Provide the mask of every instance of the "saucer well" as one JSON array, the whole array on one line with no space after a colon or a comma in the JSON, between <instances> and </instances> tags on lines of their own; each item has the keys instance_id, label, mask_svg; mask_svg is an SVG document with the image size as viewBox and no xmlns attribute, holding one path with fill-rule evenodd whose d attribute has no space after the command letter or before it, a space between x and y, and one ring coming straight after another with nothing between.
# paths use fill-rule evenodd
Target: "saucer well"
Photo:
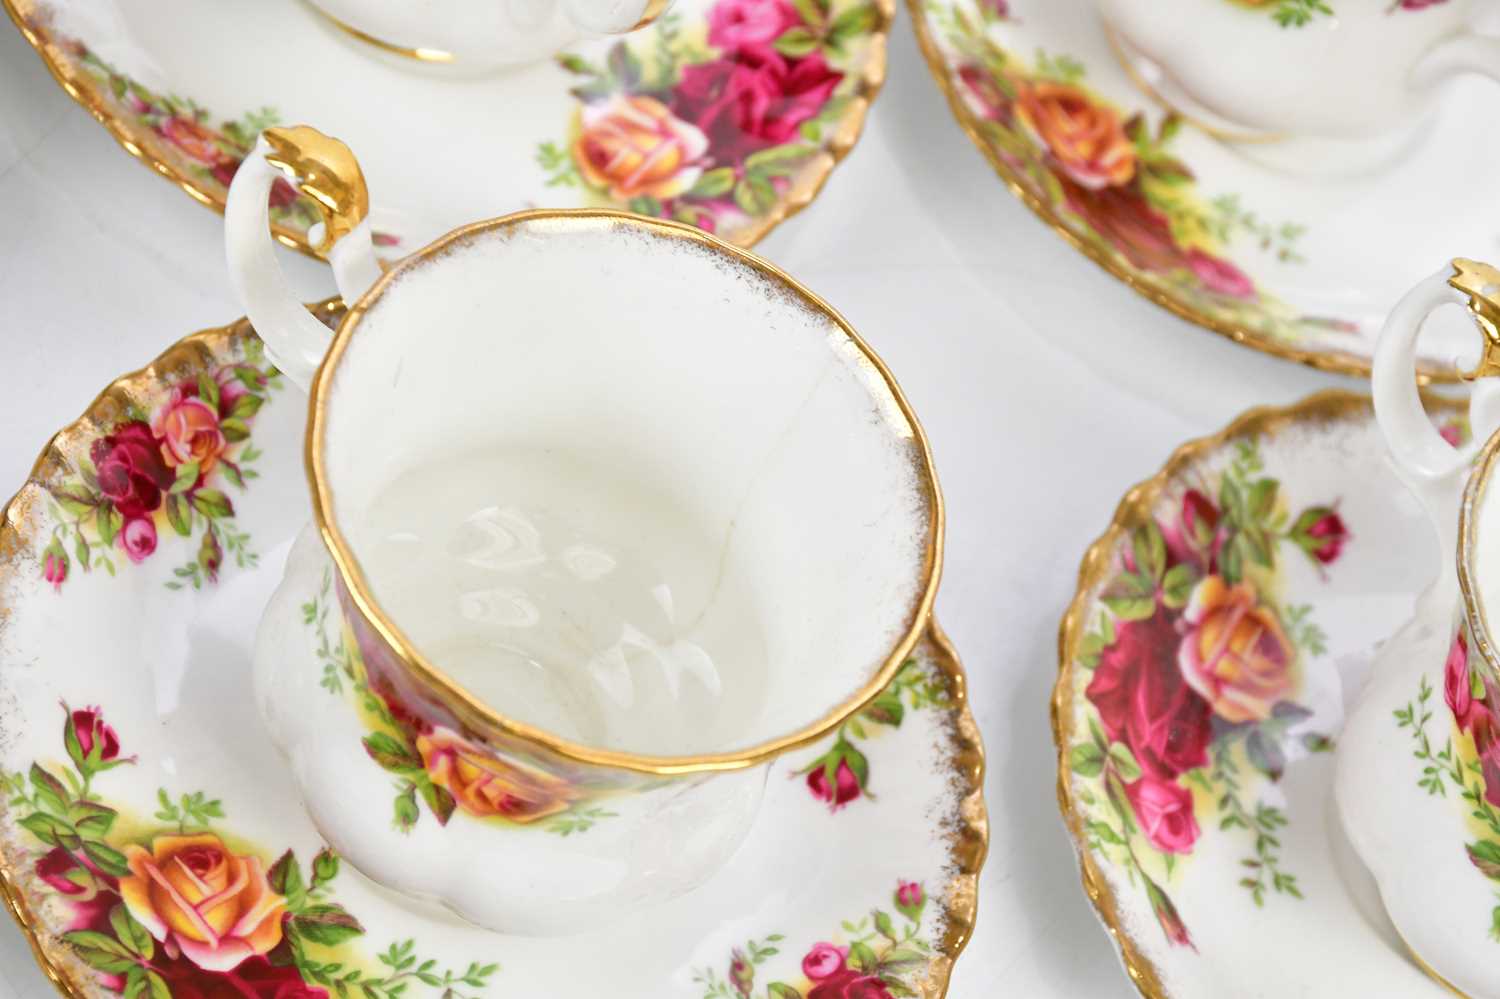
<instances>
[{"instance_id":1,"label":"saucer well","mask_svg":"<svg viewBox=\"0 0 1500 999\"><path fill-rule=\"evenodd\" d=\"M1096 0L908 0L922 50L958 121L1014 194L1079 251L1147 298L1190 321L1253 348L1326 370L1368 375L1375 339L1398 294L1430 270L1430 261L1489 248L1500 197L1487 175L1500 147L1491 82L1467 78L1452 86L1431 118L1416 125L1399 154L1333 175L1316 172L1328 156L1305 144L1225 142L1173 110L1133 65L1129 69L1097 15ZM1454 380L1454 357L1465 351L1465 323L1457 317L1437 316L1424 342L1423 376L1436 380ZM1391 16L1419 17L1422 11L1392 8Z\"/></svg>"},{"instance_id":2,"label":"saucer well","mask_svg":"<svg viewBox=\"0 0 1500 999\"><path fill-rule=\"evenodd\" d=\"M110 385L80 420L53 438L0 522L0 888L45 972L66 996L242 996L254 999L479 999L491 995L636 995L768 999L940 997L972 927L988 831L981 787L983 755L957 659L936 623L887 691L832 738L785 756L771 769L763 808L735 859L698 891L601 931L549 938L494 935L368 882L321 843L262 727L251 692L250 655L257 622L309 510L301 464L305 403L266 362L250 326L242 321L185 338L149 366ZM561 813L531 827L537 837L583 838L609 816ZM408 800L392 775L393 812L380 820L435 828L430 799ZM326 700L339 711L352 679L335 669ZM302 616L312 642L320 619L315 604ZM328 664L313 654L306 667L322 677Z\"/></svg>"},{"instance_id":3,"label":"saucer well","mask_svg":"<svg viewBox=\"0 0 1500 999\"><path fill-rule=\"evenodd\" d=\"M680 0L666 16L630 35L580 43L549 60L474 79L455 79L414 60L394 59L350 37L301 0L175 0L143 4L126 0L3 0L5 7L61 85L131 153L200 202L222 212L228 182L259 130L268 125L308 123L344 140L358 154L374 195L372 222L390 257L401 256L460 224L529 207L611 207L698 224L739 245L749 246L810 202L857 138L883 80L893 0ZM319 221L313 204L284 185L273 196L273 220L284 243L309 251L308 229Z\"/></svg>"},{"instance_id":4,"label":"saucer well","mask_svg":"<svg viewBox=\"0 0 1500 999\"><path fill-rule=\"evenodd\" d=\"M1078 852L1084 887L1118 946L1131 979L1147 997L1447 994L1414 964L1385 916L1376 888L1347 841L1332 797L1333 759L1349 700L1367 675L1370 653L1405 621L1436 568L1430 526L1389 465L1368 396L1330 390L1291 406L1251 410L1220 433L1181 446L1161 471L1126 494L1109 528L1082 560L1077 594L1061 625L1059 671L1051 710L1058 752L1060 808ZM1457 403L1428 404L1445 436L1467 437L1467 424ZM1411 743L1392 718L1392 745Z\"/></svg>"}]
</instances>

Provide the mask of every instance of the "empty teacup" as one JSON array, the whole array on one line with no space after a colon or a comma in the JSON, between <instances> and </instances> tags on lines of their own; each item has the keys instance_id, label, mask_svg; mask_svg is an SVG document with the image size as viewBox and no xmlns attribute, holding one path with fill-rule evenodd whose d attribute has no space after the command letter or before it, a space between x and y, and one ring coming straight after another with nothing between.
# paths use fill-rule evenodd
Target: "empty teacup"
<instances>
[{"instance_id":1,"label":"empty teacup","mask_svg":"<svg viewBox=\"0 0 1500 999\"><path fill-rule=\"evenodd\" d=\"M1344 832L1379 886L1381 898L1395 928L1422 967L1444 983L1473 999L1500 997L1500 965L1495 958L1500 917L1500 667L1485 609L1500 606L1500 490L1491 488L1500 435L1490 437L1471 473L1475 447L1442 437L1425 414L1415 382L1415 343L1422 320L1434 309L1449 303L1466 304L1484 337L1484 352L1474 377L1500 373L1500 270L1463 259L1414 288L1391 313L1374 360L1375 409L1395 466L1425 508L1440 543L1441 571L1417 604L1415 617L1376 653L1369 683L1352 711L1338 744L1335 790ZM1475 384L1469 410L1473 433L1485 436L1500 426L1500 382L1489 377Z\"/></svg>"},{"instance_id":2,"label":"empty teacup","mask_svg":"<svg viewBox=\"0 0 1500 999\"><path fill-rule=\"evenodd\" d=\"M1098 0L1100 12L1129 69L1177 110L1229 138L1260 140L1275 138L1357 139L1409 125L1446 79L1469 71L1500 78L1500 40L1475 33L1474 22L1489 5L1475 0L1327 0L1272 3L1262 0Z\"/></svg>"},{"instance_id":3,"label":"empty teacup","mask_svg":"<svg viewBox=\"0 0 1500 999\"><path fill-rule=\"evenodd\" d=\"M389 53L430 64L449 66L465 71L478 71L543 58L584 34L622 34L651 22L667 8L669 0L308 0L329 22L360 41Z\"/></svg>"},{"instance_id":4,"label":"empty teacup","mask_svg":"<svg viewBox=\"0 0 1500 999\"><path fill-rule=\"evenodd\" d=\"M389 887L435 896L478 923L511 931L560 932L607 920L697 885L731 854L753 820L768 761L833 731L880 693L924 629L939 575L943 512L924 436L886 369L839 315L772 265L687 226L603 211L533 211L461 227L376 278L359 169L347 149L310 128L267 131L233 181L226 217L230 269L251 320L289 379L310 389L307 465L320 544L308 540L289 564L286 593L313 591L326 570L348 659L338 661L357 694L352 712L329 713L312 651L289 639L301 610L282 594L267 613L257 651L257 697L319 830L359 870ZM284 289L267 230L266 195L282 170L325 209L335 275L350 309L333 338Z\"/></svg>"}]
</instances>

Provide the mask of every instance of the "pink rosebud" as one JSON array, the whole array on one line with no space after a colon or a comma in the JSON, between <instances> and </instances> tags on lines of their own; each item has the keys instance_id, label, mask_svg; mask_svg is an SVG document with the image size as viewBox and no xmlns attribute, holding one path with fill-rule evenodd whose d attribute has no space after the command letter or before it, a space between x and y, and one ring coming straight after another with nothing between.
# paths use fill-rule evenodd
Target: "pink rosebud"
<instances>
[{"instance_id":1,"label":"pink rosebud","mask_svg":"<svg viewBox=\"0 0 1500 999\"><path fill-rule=\"evenodd\" d=\"M831 786L826 775L826 766L818 765L807 774L807 785L814 796L830 804L830 810L836 810L859 797L861 793L860 782L846 760L840 759L836 769L834 782Z\"/></svg>"},{"instance_id":2,"label":"pink rosebud","mask_svg":"<svg viewBox=\"0 0 1500 999\"><path fill-rule=\"evenodd\" d=\"M69 853L61 847L55 847L37 861L34 869L37 876L60 894L75 897L90 897L98 891L98 885L89 869L79 862Z\"/></svg>"},{"instance_id":3,"label":"pink rosebud","mask_svg":"<svg viewBox=\"0 0 1500 999\"><path fill-rule=\"evenodd\" d=\"M917 882L900 880L894 898L895 907L909 919L913 921L917 921L925 904L925 895L922 885Z\"/></svg>"},{"instance_id":4,"label":"pink rosebud","mask_svg":"<svg viewBox=\"0 0 1500 999\"><path fill-rule=\"evenodd\" d=\"M1149 777L1142 778L1125 786L1126 795L1148 840L1158 849L1166 853L1185 854L1190 852L1199 835L1199 828L1193 813L1193 800L1191 791L1174 781L1164 781Z\"/></svg>"},{"instance_id":5,"label":"pink rosebud","mask_svg":"<svg viewBox=\"0 0 1500 999\"><path fill-rule=\"evenodd\" d=\"M844 970L847 956L847 948L842 948L826 942L820 942L815 944L802 960L802 969L808 980L816 982L828 978Z\"/></svg>"},{"instance_id":6,"label":"pink rosebud","mask_svg":"<svg viewBox=\"0 0 1500 999\"><path fill-rule=\"evenodd\" d=\"M62 585L67 579L69 568L69 557L55 540L46 550L43 560L43 573L45 581L51 584L56 592L60 592Z\"/></svg>"},{"instance_id":7,"label":"pink rosebud","mask_svg":"<svg viewBox=\"0 0 1500 999\"><path fill-rule=\"evenodd\" d=\"M754 969L752 964L741 950L735 949L732 954L729 970L729 980L739 995L748 999L754 985Z\"/></svg>"},{"instance_id":8,"label":"pink rosebud","mask_svg":"<svg viewBox=\"0 0 1500 999\"><path fill-rule=\"evenodd\" d=\"M1246 274L1229 261L1210 255L1194 248L1187 254L1186 261L1189 268L1207 290L1227 297L1245 300L1253 299L1256 293L1254 284Z\"/></svg>"},{"instance_id":9,"label":"pink rosebud","mask_svg":"<svg viewBox=\"0 0 1500 999\"><path fill-rule=\"evenodd\" d=\"M1326 507L1314 507L1304 512L1294 524L1291 533L1293 540L1316 561L1324 565L1332 563L1338 558L1349 535L1346 526L1336 511Z\"/></svg>"},{"instance_id":10,"label":"pink rosebud","mask_svg":"<svg viewBox=\"0 0 1500 999\"><path fill-rule=\"evenodd\" d=\"M128 520L118 535L118 544L131 561L138 563L153 554L157 545L157 533L153 521L145 516Z\"/></svg>"},{"instance_id":11,"label":"pink rosebud","mask_svg":"<svg viewBox=\"0 0 1500 999\"><path fill-rule=\"evenodd\" d=\"M66 716L65 720L64 743L74 764L83 772L90 772L96 765L116 760L119 756L120 746L116 732L103 720L101 708L94 706L74 710L63 704ZM97 761L92 759L97 749Z\"/></svg>"}]
</instances>

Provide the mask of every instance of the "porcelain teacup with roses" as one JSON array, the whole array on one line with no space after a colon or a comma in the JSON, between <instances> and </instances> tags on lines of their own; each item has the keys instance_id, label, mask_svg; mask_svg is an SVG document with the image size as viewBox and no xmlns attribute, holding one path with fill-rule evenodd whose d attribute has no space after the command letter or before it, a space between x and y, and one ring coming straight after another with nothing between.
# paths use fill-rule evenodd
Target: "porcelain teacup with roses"
<instances>
[{"instance_id":1,"label":"porcelain teacup with roses","mask_svg":"<svg viewBox=\"0 0 1500 999\"><path fill-rule=\"evenodd\" d=\"M606 211L532 211L458 228L381 275L372 252L363 181L350 151L310 128L268 129L233 181L225 217L230 270L249 317L281 370L310 393L307 458L314 522L290 555L283 586L266 611L256 649L256 697L316 824L341 855L381 885L438 900L481 925L512 932L565 932L605 922L694 888L729 858L755 818L770 760L835 730L887 686L926 625L941 564L942 505L924 435L886 368L832 308L770 264L688 226ZM286 290L268 233L267 194L283 173L325 208L329 259L349 310L332 336ZM328 711L326 687L351 690L349 711ZM822 779L833 788L849 764L830 755Z\"/></svg>"},{"instance_id":2,"label":"porcelain teacup with roses","mask_svg":"<svg viewBox=\"0 0 1500 999\"><path fill-rule=\"evenodd\" d=\"M333 26L379 52L395 55L406 61L471 74L546 58L562 47L586 35L622 34L647 25L665 11L670 0L397 0L307 0Z\"/></svg>"},{"instance_id":3,"label":"porcelain teacup with roses","mask_svg":"<svg viewBox=\"0 0 1500 999\"><path fill-rule=\"evenodd\" d=\"M1500 602L1500 547L1493 534L1500 522L1489 485L1500 446L1498 433L1478 450L1440 433L1425 414L1416 381L1415 346L1423 319L1435 309L1455 304L1467 307L1484 337L1484 351L1470 378L1500 373L1500 270L1468 260L1460 260L1417 286L1391 312L1375 354L1373 381L1376 415L1397 472L1421 504L1433 526L1441 555L1439 574L1417 601L1414 618L1376 651L1367 684L1351 710L1337 749L1335 795L1344 835L1377 882L1384 907L1401 938L1423 968L1459 993L1475 997L1500 997L1500 963L1495 960L1495 934L1500 924L1500 664L1486 622L1486 607ZM1474 384L1469 411L1470 427L1478 440L1500 428L1500 382L1486 376Z\"/></svg>"},{"instance_id":4,"label":"porcelain teacup with roses","mask_svg":"<svg viewBox=\"0 0 1500 999\"><path fill-rule=\"evenodd\" d=\"M1476 23L1491 6L1481 0L1150 0L1099 0L1100 13L1120 56L1136 81L1189 118L1225 138L1258 141L1289 138L1351 140L1387 133L1414 122L1446 80L1466 72L1500 78L1500 40L1477 33Z\"/></svg>"}]
</instances>

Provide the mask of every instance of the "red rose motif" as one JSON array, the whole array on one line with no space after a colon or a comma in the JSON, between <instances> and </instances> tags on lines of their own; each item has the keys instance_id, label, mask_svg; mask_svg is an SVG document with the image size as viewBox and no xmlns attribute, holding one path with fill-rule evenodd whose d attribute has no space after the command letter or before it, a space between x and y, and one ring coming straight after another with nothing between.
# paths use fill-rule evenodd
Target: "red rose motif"
<instances>
[{"instance_id":1,"label":"red rose motif","mask_svg":"<svg viewBox=\"0 0 1500 999\"><path fill-rule=\"evenodd\" d=\"M216 140L217 136L213 131L194 121L178 117L165 119L157 128L158 133L190 158L205 165L214 166L226 157Z\"/></svg>"},{"instance_id":2,"label":"red rose motif","mask_svg":"<svg viewBox=\"0 0 1500 999\"><path fill-rule=\"evenodd\" d=\"M977 66L967 65L959 69L959 78L971 94L973 101L979 105L978 109L988 120L1009 123L1013 116L1014 103L1000 87L992 74Z\"/></svg>"},{"instance_id":3,"label":"red rose motif","mask_svg":"<svg viewBox=\"0 0 1500 999\"><path fill-rule=\"evenodd\" d=\"M69 896L91 896L99 890L91 871L61 847L55 847L37 861L34 868L36 876L58 893Z\"/></svg>"},{"instance_id":4,"label":"red rose motif","mask_svg":"<svg viewBox=\"0 0 1500 999\"><path fill-rule=\"evenodd\" d=\"M686 67L670 101L674 115L695 125L709 138L711 149L720 161L739 159L759 149L793 140L800 126L819 112L844 75L830 68L819 51L791 62L770 48L744 50L709 63Z\"/></svg>"},{"instance_id":5,"label":"red rose motif","mask_svg":"<svg viewBox=\"0 0 1500 999\"><path fill-rule=\"evenodd\" d=\"M1110 741L1123 741L1132 751L1145 775L1167 781L1208 762L1207 746L1211 735L1211 709L1207 701L1186 684L1176 661L1181 638L1166 610L1159 607L1151 618L1117 625L1117 641L1103 653L1085 694L1099 711L1100 721Z\"/></svg>"},{"instance_id":6,"label":"red rose motif","mask_svg":"<svg viewBox=\"0 0 1500 999\"><path fill-rule=\"evenodd\" d=\"M183 955L171 960L160 954L151 962L170 986L173 999L327 999L328 993L323 988L305 983L294 965L276 966L264 957L258 956L248 959L228 973L207 972L195 966Z\"/></svg>"},{"instance_id":7,"label":"red rose motif","mask_svg":"<svg viewBox=\"0 0 1500 999\"><path fill-rule=\"evenodd\" d=\"M158 537L153 521L145 517L129 519L117 536L117 543L131 561L137 563L141 562L155 551L157 545Z\"/></svg>"},{"instance_id":8,"label":"red rose motif","mask_svg":"<svg viewBox=\"0 0 1500 999\"><path fill-rule=\"evenodd\" d=\"M807 785L814 796L830 804L831 808L835 810L858 798L862 791L857 777L846 761L840 760L836 770L834 784L830 786L823 766L817 766L807 774Z\"/></svg>"},{"instance_id":9,"label":"red rose motif","mask_svg":"<svg viewBox=\"0 0 1500 999\"><path fill-rule=\"evenodd\" d=\"M847 948L842 948L826 942L819 942L814 945L802 961L802 969L805 976L811 981L821 981L845 970Z\"/></svg>"},{"instance_id":10,"label":"red rose motif","mask_svg":"<svg viewBox=\"0 0 1500 999\"><path fill-rule=\"evenodd\" d=\"M1227 297L1244 300L1255 298L1256 291L1253 281L1230 261L1215 257L1195 248L1187 254L1186 260L1188 267L1199 280L1200 284L1209 291Z\"/></svg>"},{"instance_id":11,"label":"red rose motif","mask_svg":"<svg viewBox=\"0 0 1500 999\"><path fill-rule=\"evenodd\" d=\"M118 512L128 519L144 516L161 506L162 493L172 485L174 476L162 456L160 443L153 435L150 427L144 422L132 421L91 445L90 455L96 469L100 492L111 501Z\"/></svg>"},{"instance_id":12,"label":"red rose motif","mask_svg":"<svg viewBox=\"0 0 1500 999\"><path fill-rule=\"evenodd\" d=\"M101 709L93 705L84 709L70 710L66 724L71 727L73 737L77 742L83 756L91 756L97 744L100 750L100 761L110 761L118 758L120 746L117 735L111 726L103 721Z\"/></svg>"},{"instance_id":13,"label":"red rose motif","mask_svg":"<svg viewBox=\"0 0 1500 999\"><path fill-rule=\"evenodd\" d=\"M894 999L892 993L878 977L868 975L849 969L845 969L823 980L813 987L808 994L807 999Z\"/></svg>"},{"instance_id":14,"label":"red rose motif","mask_svg":"<svg viewBox=\"0 0 1500 999\"><path fill-rule=\"evenodd\" d=\"M1468 646L1466 633L1460 630L1453 641L1445 665L1445 699L1461 731L1469 732L1488 713L1483 704L1473 698L1471 682L1468 666Z\"/></svg>"},{"instance_id":15,"label":"red rose motif","mask_svg":"<svg viewBox=\"0 0 1500 999\"><path fill-rule=\"evenodd\" d=\"M1068 208L1082 219L1106 242L1116 250L1136 269L1152 273L1167 273L1186 265L1185 257L1175 243L1167 217L1147 201L1136 184L1091 189L1075 182L1065 175L1057 174Z\"/></svg>"},{"instance_id":16,"label":"red rose motif","mask_svg":"<svg viewBox=\"0 0 1500 999\"><path fill-rule=\"evenodd\" d=\"M1348 531L1338 514L1331 511L1311 525L1307 531L1307 536L1317 544L1310 548L1311 553L1320 563L1329 564L1337 559L1348 536Z\"/></svg>"},{"instance_id":17,"label":"red rose motif","mask_svg":"<svg viewBox=\"0 0 1500 999\"><path fill-rule=\"evenodd\" d=\"M787 29L800 21L794 10L782 0L720 0L708 13L708 43L716 48L730 50L769 45Z\"/></svg>"},{"instance_id":18,"label":"red rose motif","mask_svg":"<svg viewBox=\"0 0 1500 999\"><path fill-rule=\"evenodd\" d=\"M1148 840L1158 849L1167 853L1188 854L1199 835L1199 828L1193 813L1193 799L1190 791L1174 781L1162 781L1149 777L1143 778L1125 786L1126 795Z\"/></svg>"}]
</instances>

